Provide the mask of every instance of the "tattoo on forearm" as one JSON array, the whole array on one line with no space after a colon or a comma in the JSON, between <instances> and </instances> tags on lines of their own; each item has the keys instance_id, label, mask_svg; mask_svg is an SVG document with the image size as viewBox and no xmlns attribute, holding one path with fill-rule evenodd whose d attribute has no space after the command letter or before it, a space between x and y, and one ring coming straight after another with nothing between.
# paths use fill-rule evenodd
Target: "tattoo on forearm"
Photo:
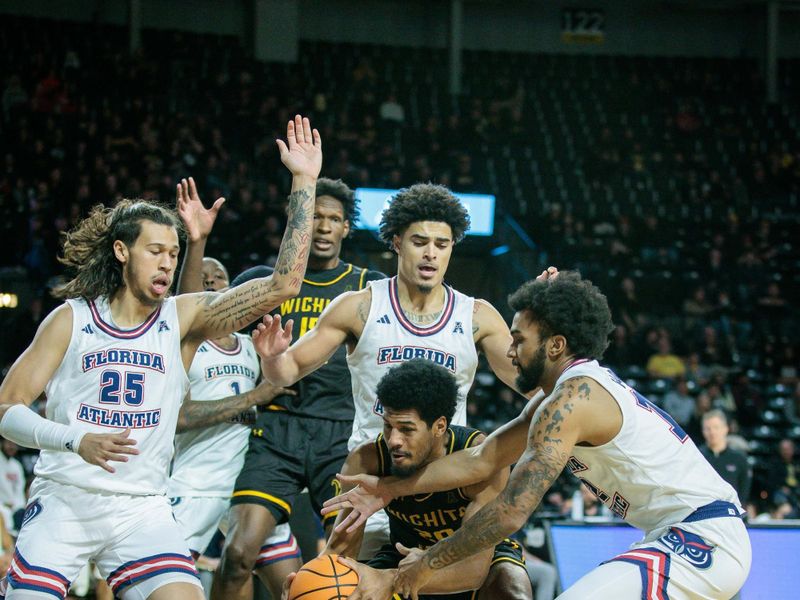
<instances>
[{"instance_id":1,"label":"tattoo on forearm","mask_svg":"<svg viewBox=\"0 0 800 600\"><path fill-rule=\"evenodd\" d=\"M277 306L284 297L286 287L300 287L309 252L310 232L310 221L313 211L314 188L303 188L292 192L289 196L288 219L273 275L267 278L255 280L241 285L221 295L209 293L197 301L203 305L206 312L205 322L207 338L235 331L259 318Z\"/></svg>"},{"instance_id":2,"label":"tattoo on forearm","mask_svg":"<svg viewBox=\"0 0 800 600\"><path fill-rule=\"evenodd\" d=\"M452 536L440 541L428 550L425 559L428 566L433 569L440 569L496 544L515 530L536 507L563 470L570 456L561 447L563 440L559 437L566 414L573 413L575 401L589 401L590 386L579 380L575 382L568 381L554 390L551 400L534 416L537 421L532 430L527 449L513 470L506 487L495 499L484 507Z\"/></svg>"},{"instance_id":3,"label":"tattoo on forearm","mask_svg":"<svg viewBox=\"0 0 800 600\"><path fill-rule=\"evenodd\" d=\"M313 207L307 206L314 195L312 190L304 188L293 192L289 195L288 215L287 224L275 268L275 272L281 275L287 275L293 272L299 272L296 267L301 266L301 270L305 270L305 264L308 254L308 232L301 231L307 226L307 221Z\"/></svg>"},{"instance_id":4,"label":"tattoo on forearm","mask_svg":"<svg viewBox=\"0 0 800 600\"><path fill-rule=\"evenodd\" d=\"M439 569L460 561L484 549L491 548L516 529L522 519L526 518L538 505L544 495L562 471L568 457L565 453L557 451L554 447L543 444L536 444L525 453L513 471L506 488L497 498L483 508L453 535L439 542L428 550L426 558L427 564L430 568Z\"/></svg>"},{"instance_id":5,"label":"tattoo on forearm","mask_svg":"<svg viewBox=\"0 0 800 600\"><path fill-rule=\"evenodd\" d=\"M184 403L181 407L178 422L178 431L201 428L229 421L248 410L252 406L253 402L248 392L234 397L213 401L201 401L191 400ZM247 422L246 418L236 422Z\"/></svg>"}]
</instances>

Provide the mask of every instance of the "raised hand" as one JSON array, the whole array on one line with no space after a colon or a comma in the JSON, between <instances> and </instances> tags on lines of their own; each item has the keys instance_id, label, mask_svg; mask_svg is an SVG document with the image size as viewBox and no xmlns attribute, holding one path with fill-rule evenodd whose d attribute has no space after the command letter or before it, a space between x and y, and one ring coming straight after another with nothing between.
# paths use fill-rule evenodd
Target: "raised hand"
<instances>
[{"instance_id":1,"label":"raised hand","mask_svg":"<svg viewBox=\"0 0 800 600\"><path fill-rule=\"evenodd\" d=\"M284 327L281 327L281 319L280 315L266 315L258 325L252 332L252 340L257 353L263 358L268 360L277 356L286 351L291 343L293 320L289 318Z\"/></svg>"},{"instance_id":2,"label":"raised hand","mask_svg":"<svg viewBox=\"0 0 800 600\"><path fill-rule=\"evenodd\" d=\"M294 176L305 176L316 179L319 175L322 163L322 143L320 135L317 129L312 130L309 119L296 115L294 120L288 122L287 127L286 142L280 139L276 140L280 153L281 160Z\"/></svg>"},{"instance_id":3,"label":"raised hand","mask_svg":"<svg viewBox=\"0 0 800 600\"><path fill-rule=\"evenodd\" d=\"M393 584L393 591L403 597L409 597L413 600L418 600L418 592L432 576L433 570L425 564L425 552L415 548L411 549L407 548L398 542L395 548L406 557L399 563Z\"/></svg>"},{"instance_id":4,"label":"raised hand","mask_svg":"<svg viewBox=\"0 0 800 600\"><path fill-rule=\"evenodd\" d=\"M339 511L343 509L353 509L336 528L336 532L345 531L351 533L363 525L370 516L385 507L392 500L392 496L381 487L379 477L370 475L362 474L351 476L337 474L337 479L345 486L357 486L350 490L326 501L321 510L322 515Z\"/></svg>"},{"instance_id":5,"label":"raised hand","mask_svg":"<svg viewBox=\"0 0 800 600\"><path fill-rule=\"evenodd\" d=\"M86 433L81 440L77 452L86 462L99 466L110 473L114 473L115 469L109 465L108 461L128 462L128 455L139 455L138 449L132 447L138 442L130 437L130 427L119 433L99 434Z\"/></svg>"},{"instance_id":6,"label":"raised hand","mask_svg":"<svg viewBox=\"0 0 800 600\"><path fill-rule=\"evenodd\" d=\"M536 278L537 281L544 281L557 278L559 272L557 268L552 265L545 270L538 276Z\"/></svg>"},{"instance_id":7,"label":"raised hand","mask_svg":"<svg viewBox=\"0 0 800 600\"><path fill-rule=\"evenodd\" d=\"M176 197L176 205L177 211L183 223L190 241L195 241L206 238L210 235L219 210L225 202L225 198L221 197L216 200L210 209L205 208L198 194L194 180L191 176L189 180L183 178L177 186Z\"/></svg>"}]
</instances>

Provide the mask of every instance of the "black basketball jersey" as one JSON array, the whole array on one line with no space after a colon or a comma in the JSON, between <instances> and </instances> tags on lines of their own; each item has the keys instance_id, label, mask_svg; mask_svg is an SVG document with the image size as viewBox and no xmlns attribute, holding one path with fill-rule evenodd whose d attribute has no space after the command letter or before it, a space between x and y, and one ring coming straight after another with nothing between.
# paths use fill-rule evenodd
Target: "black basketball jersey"
<instances>
[{"instance_id":1,"label":"black basketball jersey","mask_svg":"<svg viewBox=\"0 0 800 600\"><path fill-rule=\"evenodd\" d=\"M342 344L323 366L298 381L292 388L297 391L297 396L280 396L269 406L273 410L286 410L295 414L332 420L353 421L354 410L350 375L346 360L346 348ZM293 343L314 327L321 313L336 297L345 292L361 290L369 280L386 278L384 274L340 261L336 268L328 270L307 270L299 294L281 304L272 314L280 314L284 323L289 319L294 319L293 330Z\"/></svg>"},{"instance_id":2,"label":"black basketball jersey","mask_svg":"<svg viewBox=\"0 0 800 600\"><path fill-rule=\"evenodd\" d=\"M405 496L394 499L384 509L389 518L390 528L390 539L392 544L399 542L408 547L426 548L434 544L439 540L452 535L461 525L464 514L471 500L460 488L447 491L411 496ZM449 440L446 454L470 447L481 431L467 427L452 425L448 429ZM374 441L379 457L380 476L391 475L391 455L382 434Z\"/></svg>"}]
</instances>

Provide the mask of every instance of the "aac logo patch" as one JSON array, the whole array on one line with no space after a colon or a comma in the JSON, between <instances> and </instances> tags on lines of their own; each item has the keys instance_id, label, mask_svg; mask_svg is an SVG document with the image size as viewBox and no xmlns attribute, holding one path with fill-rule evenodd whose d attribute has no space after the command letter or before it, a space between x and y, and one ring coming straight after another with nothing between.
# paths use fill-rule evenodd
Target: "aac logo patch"
<instances>
[{"instance_id":1,"label":"aac logo patch","mask_svg":"<svg viewBox=\"0 0 800 600\"><path fill-rule=\"evenodd\" d=\"M39 500L35 499L29 503L25 510L21 524L23 526L40 514L42 512L43 508Z\"/></svg>"}]
</instances>

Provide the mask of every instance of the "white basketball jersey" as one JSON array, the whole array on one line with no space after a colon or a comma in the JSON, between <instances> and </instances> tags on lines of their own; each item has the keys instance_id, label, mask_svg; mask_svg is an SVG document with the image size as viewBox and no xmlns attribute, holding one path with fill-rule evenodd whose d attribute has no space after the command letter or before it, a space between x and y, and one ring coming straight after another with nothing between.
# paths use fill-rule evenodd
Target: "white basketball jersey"
<instances>
[{"instance_id":1,"label":"white basketball jersey","mask_svg":"<svg viewBox=\"0 0 800 600\"><path fill-rule=\"evenodd\" d=\"M587 376L599 383L617 402L622 413L623 425L613 440L599 447L574 447L568 465L573 474L580 478L613 512L635 527L648 531L679 522L700 507L721 499L740 507L735 490L721 478L705 459L690 438L670 416L623 382L610 370L600 366L596 361L579 361L564 371L559 378L556 385L575 377Z\"/></svg>"},{"instance_id":2,"label":"white basketball jersey","mask_svg":"<svg viewBox=\"0 0 800 600\"><path fill-rule=\"evenodd\" d=\"M168 492L170 497L189 496L214 496L229 497L233 490L235 480L244 462L250 430L243 414L229 422L177 434L175 440L175 452ZM237 344L233 350L226 350L209 341L205 341L198 349L189 371L191 401L212 401L247 392L255 387L259 375L260 363L250 337L235 333Z\"/></svg>"},{"instance_id":3,"label":"white basketball jersey","mask_svg":"<svg viewBox=\"0 0 800 600\"><path fill-rule=\"evenodd\" d=\"M347 445L350 450L362 443L375 438L383 429L382 414L383 410L376 396L377 385L382 376L399 363L415 358L426 358L445 368L455 375L459 390L459 397L452 423L466 426L466 398L473 381L478 363L478 357L473 339L472 322L474 299L463 294L446 285L444 307L438 321L426 327L415 325L406 318L400 305L396 277L370 282L372 297L370 311L359 340L352 353L348 354L347 360L351 375L355 409L353 432Z\"/></svg>"},{"instance_id":4,"label":"white basketball jersey","mask_svg":"<svg viewBox=\"0 0 800 600\"><path fill-rule=\"evenodd\" d=\"M188 387L188 378L182 363L180 331L175 298L168 298L137 328L126 330L117 328L113 323L107 298L102 298L92 302L76 299L67 300L73 312L71 340L63 360L46 387L46 417L54 421L79 428L91 433L117 433L129 427L139 453L127 462L110 462L117 472L112 474L95 465L88 464L76 453L43 450L36 464L36 475L81 488L134 495L165 494L178 413Z\"/></svg>"}]
</instances>

